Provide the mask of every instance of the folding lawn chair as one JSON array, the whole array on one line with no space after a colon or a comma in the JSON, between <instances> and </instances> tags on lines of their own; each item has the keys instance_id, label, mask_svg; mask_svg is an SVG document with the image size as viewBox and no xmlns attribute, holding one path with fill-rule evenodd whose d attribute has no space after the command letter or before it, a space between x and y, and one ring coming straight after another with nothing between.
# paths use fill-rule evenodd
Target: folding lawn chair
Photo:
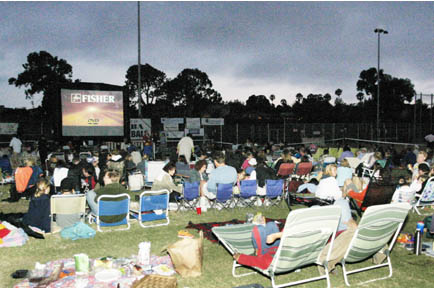
<instances>
[{"instance_id":1,"label":"folding lawn chair","mask_svg":"<svg viewBox=\"0 0 434 288\"><path fill-rule=\"evenodd\" d=\"M80 221L84 223L85 219L86 199L86 194L74 194L72 195L52 195L50 199L50 208L51 228L51 232L55 233Z\"/></svg>"},{"instance_id":2,"label":"folding lawn chair","mask_svg":"<svg viewBox=\"0 0 434 288\"><path fill-rule=\"evenodd\" d=\"M123 225L127 225L127 228L121 228L116 230L127 230L130 228L129 219L129 211L130 197L127 193L123 193L118 195L102 195L97 198L98 211L98 215L95 215L92 213L89 214L89 222L90 224L94 219L97 225L97 229L100 233L105 231L100 228L102 227L110 227ZM111 222L112 219L108 220L107 217L111 217L115 219L114 222Z\"/></svg>"},{"instance_id":3,"label":"folding lawn chair","mask_svg":"<svg viewBox=\"0 0 434 288\"><path fill-rule=\"evenodd\" d=\"M237 202L237 206L242 207L253 207L258 197L257 192L257 181L255 180L244 180L240 182L240 194L234 195L235 198L236 196Z\"/></svg>"},{"instance_id":4,"label":"folding lawn chair","mask_svg":"<svg viewBox=\"0 0 434 288\"><path fill-rule=\"evenodd\" d=\"M309 175L312 170L312 163L310 162L302 162L298 164L295 171L296 177L300 179L304 178L308 178Z\"/></svg>"},{"instance_id":5,"label":"folding lawn chair","mask_svg":"<svg viewBox=\"0 0 434 288\"><path fill-rule=\"evenodd\" d=\"M293 163L282 163L279 167L277 174L278 177L281 178L285 179L290 177L293 173L295 168L295 164Z\"/></svg>"},{"instance_id":6,"label":"folding lawn chair","mask_svg":"<svg viewBox=\"0 0 434 288\"><path fill-rule=\"evenodd\" d=\"M136 219L137 219L141 227L145 228L152 227L168 225L170 223L168 210L169 208L169 191L165 189L164 190L152 191L145 191L140 194L139 207L139 211L130 210L131 216ZM146 225L145 226L144 222L158 221L156 220L167 220L163 223L159 222L157 223Z\"/></svg>"},{"instance_id":7,"label":"folding lawn chair","mask_svg":"<svg viewBox=\"0 0 434 288\"><path fill-rule=\"evenodd\" d=\"M327 284L330 288L330 283L328 267L328 262L332 250L336 232L341 213L341 208L337 206L328 206L324 207L316 207L293 210L288 214L279 246L275 255L271 263L267 269L262 269L255 267L249 267L271 278L272 287L285 287L323 279L327 279ZM240 225L222 226L212 228L213 232L219 240L231 254L238 253L249 254L253 254L255 250L252 243L252 230L255 224L238 224ZM325 275L310 278L302 280L279 284L275 284L275 275L287 273L311 264L323 265L325 269ZM331 237L331 244L325 261L321 264L319 261L322 251ZM256 272L250 272L242 274L236 274L236 268L243 267L234 260L232 267L232 275L235 277L242 277Z\"/></svg>"},{"instance_id":8,"label":"folding lawn chair","mask_svg":"<svg viewBox=\"0 0 434 288\"><path fill-rule=\"evenodd\" d=\"M417 212L416 213L419 215L432 215L430 214L421 214L418 208L424 208L425 206L429 206L434 205L434 177L430 177L427 181L427 182L421 194L420 195L416 194L415 199L412 204L412 210Z\"/></svg>"},{"instance_id":9,"label":"folding lawn chair","mask_svg":"<svg viewBox=\"0 0 434 288\"><path fill-rule=\"evenodd\" d=\"M283 179L274 180L268 179L266 181L266 194L264 200L264 202L268 202L270 207L271 206L279 205L284 195L283 196L284 183Z\"/></svg>"},{"instance_id":10,"label":"folding lawn chair","mask_svg":"<svg viewBox=\"0 0 434 288\"><path fill-rule=\"evenodd\" d=\"M355 273L387 266L389 267L389 275L383 278L373 279L359 284L367 283L379 280L390 278L393 272L390 256L394 244L411 207L408 203L396 203L392 204L379 205L368 207L360 221L348 248L342 261L343 273L346 285L350 286L348 279L348 275ZM353 263L360 262L372 257L382 249L386 249L383 252L387 258L387 263L382 263L349 271L347 269L347 263Z\"/></svg>"},{"instance_id":11,"label":"folding lawn chair","mask_svg":"<svg viewBox=\"0 0 434 288\"><path fill-rule=\"evenodd\" d=\"M217 210L217 206L219 203L222 208L222 209L226 209L231 208L231 204L233 203L233 185L232 183L226 184L219 183L217 186L217 190L216 197L215 199L210 200L211 204L211 208L216 208Z\"/></svg>"},{"instance_id":12,"label":"folding lawn chair","mask_svg":"<svg viewBox=\"0 0 434 288\"><path fill-rule=\"evenodd\" d=\"M198 182L194 182L192 183L188 182L184 182L183 185L183 191L181 196L176 199L178 203L178 210L180 210L182 206L183 208L188 209L195 210L197 205L200 198L199 191L200 187L200 183Z\"/></svg>"}]
</instances>

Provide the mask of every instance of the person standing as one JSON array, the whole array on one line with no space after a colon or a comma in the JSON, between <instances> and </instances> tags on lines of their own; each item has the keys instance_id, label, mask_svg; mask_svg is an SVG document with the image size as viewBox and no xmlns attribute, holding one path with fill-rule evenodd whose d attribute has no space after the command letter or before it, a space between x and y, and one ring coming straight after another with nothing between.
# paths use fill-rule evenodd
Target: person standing
<instances>
[{"instance_id":1,"label":"person standing","mask_svg":"<svg viewBox=\"0 0 434 288\"><path fill-rule=\"evenodd\" d=\"M187 135L180 139L177 146L177 150L178 158L180 155L184 155L188 163L190 162L192 152L194 152L194 143L192 137L191 139L192 136L189 132Z\"/></svg>"},{"instance_id":2,"label":"person standing","mask_svg":"<svg viewBox=\"0 0 434 288\"><path fill-rule=\"evenodd\" d=\"M16 169L19 165L19 155L21 152L22 147L22 143L20 139L18 137L16 133L12 138L9 144L9 147L12 147L12 151L11 162L12 169Z\"/></svg>"}]
</instances>

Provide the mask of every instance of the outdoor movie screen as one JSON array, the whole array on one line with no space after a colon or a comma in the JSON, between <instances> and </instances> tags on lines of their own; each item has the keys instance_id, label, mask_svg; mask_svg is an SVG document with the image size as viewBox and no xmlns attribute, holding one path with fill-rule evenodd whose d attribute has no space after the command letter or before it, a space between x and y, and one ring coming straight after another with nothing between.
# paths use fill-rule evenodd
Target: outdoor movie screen
<instances>
[{"instance_id":1,"label":"outdoor movie screen","mask_svg":"<svg viewBox=\"0 0 434 288\"><path fill-rule=\"evenodd\" d=\"M124 136L124 121L123 98L123 91L79 90L61 89L62 123L62 136Z\"/></svg>"}]
</instances>

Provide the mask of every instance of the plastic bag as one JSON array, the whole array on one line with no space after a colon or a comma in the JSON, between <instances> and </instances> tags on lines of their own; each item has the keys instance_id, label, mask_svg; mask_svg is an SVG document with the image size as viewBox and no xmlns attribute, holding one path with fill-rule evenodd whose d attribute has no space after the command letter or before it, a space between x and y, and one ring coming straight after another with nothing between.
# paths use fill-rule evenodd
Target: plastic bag
<instances>
[{"instance_id":1,"label":"plastic bag","mask_svg":"<svg viewBox=\"0 0 434 288\"><path fill-rule=\"evenodd\" d=\"M81 222L77 222L72 226L64 228L60 233L61 237L64 238L73 240L89 238L93 238L95 236L96 232L96 231L87 225Z\"/></svg>"}]
</instances>

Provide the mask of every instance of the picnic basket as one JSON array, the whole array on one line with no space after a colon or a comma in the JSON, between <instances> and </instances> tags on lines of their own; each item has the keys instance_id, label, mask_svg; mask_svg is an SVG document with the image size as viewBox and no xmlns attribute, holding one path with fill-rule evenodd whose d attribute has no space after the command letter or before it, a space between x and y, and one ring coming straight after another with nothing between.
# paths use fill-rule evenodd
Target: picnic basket
<instances>
[{"instance_id":1,"label":"picnic basket","mask_svg":"<svg viewBox=\"0 0 434 288\"><path fill-rule=\"evenodd\" d=\"M176 288L177 286L177 280L175 276L164 276L156 274L151 274L145 276L139 280L134 281L131 287L134 288Z\"/></svg>"}]
</instances>

